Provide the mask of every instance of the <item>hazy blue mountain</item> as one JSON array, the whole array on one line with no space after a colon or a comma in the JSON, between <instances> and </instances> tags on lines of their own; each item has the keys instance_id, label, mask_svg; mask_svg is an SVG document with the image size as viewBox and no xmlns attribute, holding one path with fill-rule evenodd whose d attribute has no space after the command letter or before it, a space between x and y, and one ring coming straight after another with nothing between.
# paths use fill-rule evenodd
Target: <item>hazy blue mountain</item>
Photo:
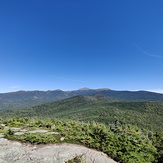
<instances>
[{"instance_id":1,"label":"hazy blue mountain","mask_svg":"<svg viewBox=\"0 0 163 163\"><path fill-rule=\"evenodd\" d=\"M82 89L70 91L55 90L43 91L22 91L6 93L1 93L0 96L0 109L11 108L30 107L36 105L54 101L65 99L70 97L82 95L82 96L86 96L90 95L99 94L103 95L112 99L122 100L129 101L158 101L163 102L163 94L156 93L144 91L134 91L136 92L130 91L116 91L108 89L102 88L104 89L96 89L82 88Z\"/></svg>"}]
</instances>

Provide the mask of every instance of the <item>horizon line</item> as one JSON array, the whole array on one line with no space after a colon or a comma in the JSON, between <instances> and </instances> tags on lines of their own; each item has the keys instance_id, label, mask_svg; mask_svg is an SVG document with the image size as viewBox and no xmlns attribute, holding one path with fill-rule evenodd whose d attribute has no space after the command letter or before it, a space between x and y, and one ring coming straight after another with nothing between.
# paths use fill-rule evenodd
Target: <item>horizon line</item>
<instances>
[{"instance_id":1,"label":"horizon line","mask_svg":"<svg viewBox=\"0 0 163 163\"><path fill-rule=\"evenodd\" d=\"M10 91L0 92L0 94L11 93L21 92L25 92L40 91L46 92L51 91L61 91L65 92L72 91L76 91L80 90L78 91L84 90L82 91L87 90L104 90L119 91L124 91L135 92L144 91L148 92L157 93L163 94L163 90L161 89L138 89L134 90L126 89L120 89L116 90L118 89L103 88L91 88L83 87L85 88L73 89L69 90L61 89L37 89L29 90L23 89L25 90L20 90Z\"/></svg>"}]
</instances>

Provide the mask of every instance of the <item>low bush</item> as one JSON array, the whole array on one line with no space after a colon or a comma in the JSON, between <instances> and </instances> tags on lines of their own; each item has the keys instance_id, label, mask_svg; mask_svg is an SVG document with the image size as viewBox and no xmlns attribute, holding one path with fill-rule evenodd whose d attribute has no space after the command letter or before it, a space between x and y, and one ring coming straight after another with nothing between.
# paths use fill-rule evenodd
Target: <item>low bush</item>
<instances>
[{"instance_id":1,"label":"low bush","mask_svg":"<svg viewBox=\"0 0 163 163\"><path fill-rule=\"evenodd\" d=\"M56 143L65 142L76 143L84 145L88 147L97 149L97 150L105 152L107 154L115 160L124 163L148 163L157 162L157 160L161 160L161 156L162 158L160 143L162 142L160 136L150 133L146 130L141 129L135 126L120 124L105 125L100 123L93 122L89 123L80 122L76 121L58 120L53 119L51 120L45 120L47 121L37 119L35 120L33 119L29 121L30 126L36 128L45 128L45 129L49 128L49 131L53 131L57 133L53 135L34 133L27 133L20 136L15 136L8 133L8 138L32 143L33 144L39 144ZM51 129L50 126L54 126ZM159 150L160 147L160 152ZM66 162L69 163L71 162Z\"/></svg>"}]
</instances>

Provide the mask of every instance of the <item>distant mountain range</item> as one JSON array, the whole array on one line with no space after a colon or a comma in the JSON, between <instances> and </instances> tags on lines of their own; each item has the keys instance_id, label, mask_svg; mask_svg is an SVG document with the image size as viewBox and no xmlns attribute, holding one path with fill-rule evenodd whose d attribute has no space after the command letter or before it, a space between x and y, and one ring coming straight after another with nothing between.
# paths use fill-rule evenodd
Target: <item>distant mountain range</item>
<instances>
[{"instance_id":1,"label":"distant mountain range","mask_svg":"<svg viewBox=\"0 0 163 163\"><path fill-rule=\"evenodd\" d=\"M7 93L0 93L0 109L18 108L27 107L31 107L37 105L60 100L76 96L82 96L99 95L103 95L108 98L111 99L123 101L158 101L163 102L163 94L150 92L146 91L118 91L112 90L105 88L100 89L96 89L82 88L82 89L70 91L55 90L43 91L22 91Z\"/></svg>"}]
</instances>

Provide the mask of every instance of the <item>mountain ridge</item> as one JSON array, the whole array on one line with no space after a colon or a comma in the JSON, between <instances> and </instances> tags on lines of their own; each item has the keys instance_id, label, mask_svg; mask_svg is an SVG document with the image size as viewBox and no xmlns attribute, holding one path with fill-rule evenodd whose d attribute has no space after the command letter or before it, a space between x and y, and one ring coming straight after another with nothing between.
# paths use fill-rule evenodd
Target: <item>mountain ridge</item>
<instances>
[{"instance_id":1,"label":"mountain ridge","mask_svg":"<svg viewBox=\"0 0 163 163\"><path fill-rule=\"evenodd\" d=\"M81 95L82 96L87 96L96 94L100 94L110 98L113 99L127 101L158 101L163 102L163 94L146 91L119 91L113 90L106 88L93 89L87 88L81 88L81 89L69 91L65 91L57 89L58 90L39 91L40 90L30 91L22 91L4 93L0 93L0 109L18 108L35 106L36 105L60 100L72 97Z\"/></svg>"}]
</instances>

